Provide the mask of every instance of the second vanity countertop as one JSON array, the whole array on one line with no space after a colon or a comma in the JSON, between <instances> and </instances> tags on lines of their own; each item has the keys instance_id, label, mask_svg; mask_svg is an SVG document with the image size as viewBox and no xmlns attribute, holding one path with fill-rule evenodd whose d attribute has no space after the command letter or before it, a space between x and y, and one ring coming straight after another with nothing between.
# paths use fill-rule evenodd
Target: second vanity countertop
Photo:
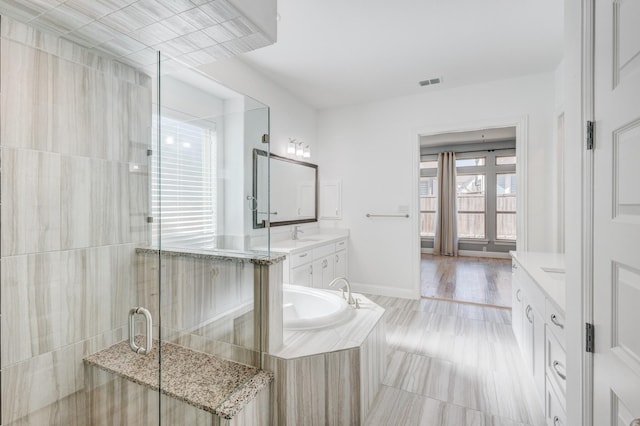
<instances>
[{"instance_id":1,"label":"second vanity countertop","mask_svg":"<svg viewBox=\"0 0 640 426\"><path fill-rule=\"evenodd\" d=\"M349 235L347 231L342 232L322 233L311 234L307 235L303 233L297 240L288 239L284 240L272 240L270 246L272 252L289 253L295 252L303 250L308 250L328 244L337 242L344 239L348 238ZM266 247L259 247L255 250L266 250Z\"/></svg>"},{"instance_id":2,"label":"second vanity countertop","mask_svg":"<svg viewBox=\"0 0 640 426\"><path fill-rule=\"evenodd\" d=\"M564 254L521 251L510 251L512 257L538 285L550 300L551 299L564 313L565 309L565 263Z\"/></svg>"}]
</instances>

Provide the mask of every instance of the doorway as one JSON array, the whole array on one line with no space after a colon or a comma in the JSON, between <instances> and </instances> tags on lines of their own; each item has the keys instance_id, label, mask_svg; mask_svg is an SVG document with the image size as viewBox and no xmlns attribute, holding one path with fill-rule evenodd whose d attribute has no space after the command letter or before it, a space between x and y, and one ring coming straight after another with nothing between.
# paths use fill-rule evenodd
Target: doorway
<instances>
[{"instance_id":1,"label":"doorway","mask_svg":"<svg viewBox=\"0 0 640 426\"><path fill-rule=\"evenodd\" d=\"M525 161L517 155L526 143L522 130L526 124L526 120L505 125L488 124L484 126L451 128L438 132L434 130L418 134L419 156L418 191L419 205L416 232L419 237L419 293L421 297L503 307L511 307L511 268L509 251L524 247L526 239L525 218L526 197L517 197L526 186ZM456 197L459 208L457 214L459 257L438 256L433 254L437 208L437 164L438 152L456 152Z\"/></svg>"}]
</instances>

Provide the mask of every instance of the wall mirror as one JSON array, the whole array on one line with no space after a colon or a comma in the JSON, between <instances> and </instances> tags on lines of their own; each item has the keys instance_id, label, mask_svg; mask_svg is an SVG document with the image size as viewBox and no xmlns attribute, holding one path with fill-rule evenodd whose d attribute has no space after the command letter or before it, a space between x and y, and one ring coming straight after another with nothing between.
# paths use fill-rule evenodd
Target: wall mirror
<instances>
[{"instance_id":1,"label":"wall mirror","mask_svg":"<svg viewBox=\"0 0 640 426\"><path fill-rule=\"evenodd\" d=\"M312 222L317 222L317 184L318 165L291 159L272 154L268 155L265 150L253 149L253 196L251 207L253 214L253 228L263 228L268 224L272 226L280 226ZM264 196L264 194L270 194L270 199ZM270 188L267 187L270 177Z\"/></svg>"}]
</instances>

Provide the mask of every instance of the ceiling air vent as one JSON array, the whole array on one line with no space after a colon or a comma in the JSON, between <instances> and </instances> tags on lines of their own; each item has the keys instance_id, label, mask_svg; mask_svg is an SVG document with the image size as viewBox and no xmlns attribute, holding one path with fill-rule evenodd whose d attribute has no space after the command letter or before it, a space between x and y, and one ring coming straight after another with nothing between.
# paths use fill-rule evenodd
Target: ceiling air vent
<instances>
[{"instance_id":1,"label":"ceiling air vent","mask_svg":"<svg viewBox=\"0 0 640 426\"><path fill-rule=\"evenodd\" d=\"M440 84L441 82L441 78L432 78L434 79L429 79L421 81L419 83L420 86L427 86L431 85Z\"/></svg>"}]
</instances>

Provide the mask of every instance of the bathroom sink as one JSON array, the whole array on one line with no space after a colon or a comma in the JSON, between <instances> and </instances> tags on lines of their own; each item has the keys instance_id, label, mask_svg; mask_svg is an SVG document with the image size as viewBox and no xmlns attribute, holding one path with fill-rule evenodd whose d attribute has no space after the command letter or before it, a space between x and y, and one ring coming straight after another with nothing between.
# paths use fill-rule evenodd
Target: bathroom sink
<instances>
[{"instance_id":1,"label":"bathroom sink","mask_svg":"<svg viewBox=\"0 0 640 426\"><path fill-rule=\"evenodd\" d=\"M272 243L272 248L295 248L307 245L307 244L322 241L321 239L307 238L299 238L301 239L291 240L293 239L277 241Z\"/></svg>"}]
</instances>

